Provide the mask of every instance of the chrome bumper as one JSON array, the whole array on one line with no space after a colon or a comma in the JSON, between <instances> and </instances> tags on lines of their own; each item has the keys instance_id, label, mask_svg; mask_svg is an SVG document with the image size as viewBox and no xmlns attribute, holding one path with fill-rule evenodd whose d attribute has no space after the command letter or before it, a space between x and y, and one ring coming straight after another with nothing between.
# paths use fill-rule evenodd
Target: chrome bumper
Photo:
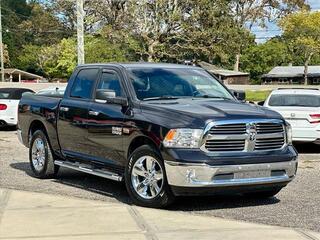
<instances>
[{"instance_id":1,"label":"chrome bumper","mask_svg":"<svg viewBox=\"0 0 320 240\"><path fill-rule=\"evenodd\" d=\"M291 181L295 176L297 168L297 159L291 161L283 162L237 165L212 166L205 164L189 164L170 161L165 161L165 167L169 185L180 187L215 187L240 186L260 184L282 183Z\"/></svg>"}]
</instances>

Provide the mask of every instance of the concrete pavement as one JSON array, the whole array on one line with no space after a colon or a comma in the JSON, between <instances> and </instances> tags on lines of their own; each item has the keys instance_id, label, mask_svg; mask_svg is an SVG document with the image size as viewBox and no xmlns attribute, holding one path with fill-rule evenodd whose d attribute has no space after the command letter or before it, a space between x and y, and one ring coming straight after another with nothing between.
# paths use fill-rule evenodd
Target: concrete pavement
<instances>
[{"instance_id":1,"label":"concrete pavement","mask_svg":"<svg viewBox=\"0 0 320 240\"><path fill-rule=\"evenodd\" d=\"M60 196L4 189L0 189L0 239L45 239L49 240L58 239L69 239L73 240L92 239L169 239L222 239L226 240L241 239L260 239L287 239L294 240L299 239L320 240L320 234L302 229L294 229L250 223L219 218L180 213L173 211L143 208L126 204L87 200Z\"/></svg>"}]
</instances>

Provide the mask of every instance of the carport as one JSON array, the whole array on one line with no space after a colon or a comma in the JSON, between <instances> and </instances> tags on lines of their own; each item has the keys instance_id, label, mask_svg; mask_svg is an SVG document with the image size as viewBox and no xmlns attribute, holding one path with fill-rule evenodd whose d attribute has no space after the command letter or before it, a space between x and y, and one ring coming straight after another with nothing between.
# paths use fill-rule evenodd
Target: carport
<instances>
[{"instance_id":1,"label":"carport","mask_svg":"<svg viewBox=\"0 0 320 240\"><path fill-rule=\"evenodd\" d=\"M43 79L43 77L39 75L27 72L22 70L12 68L8 68L4 70L5 80L5 81L10 82L15 82L32 81L38 81Z\"/></svg>"}]
</instances>

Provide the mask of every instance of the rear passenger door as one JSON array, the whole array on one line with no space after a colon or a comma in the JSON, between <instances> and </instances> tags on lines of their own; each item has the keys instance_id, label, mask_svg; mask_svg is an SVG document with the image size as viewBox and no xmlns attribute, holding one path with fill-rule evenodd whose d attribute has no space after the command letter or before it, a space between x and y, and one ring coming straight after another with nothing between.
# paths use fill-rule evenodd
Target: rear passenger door
<instances>
[{"instance_id":1,"label":"rear passenger door","mask_svg":"<svg viewBox=\"0 0 320 240\"><path fill-rule=\"evenodd\" d=\"M94 87L99 74L99 68L84 68L79 70L73 82L71 89L67 91L60 104L59 111L59 118L57 126L58 130L58 135L62 152L62 153L68 157L74 157L78 159L87 159L88 154L89 154L87 146L87 135L88 112L92 99Z\"/></svg>"},{"instance_id":2,"label":"rear passenger door","mask_svg":"<svg viewBox=\"0 0 320 240\"><path fill-rule=\"evenodd\" d=\"M117 104L100 102L98 101L94 101L90 104L88 119L89 117L88 126L88 147L90 150L92 156L98 161L106 163L110 165L122 165L125 160L123 157L123 125L124 115L127 109L128 108ZM102 72L95 91L102 90L113 90L117 97L127 97L123 87L121 73L114 69L108 69L104 68Z\"/></svg>"}]
</instances>

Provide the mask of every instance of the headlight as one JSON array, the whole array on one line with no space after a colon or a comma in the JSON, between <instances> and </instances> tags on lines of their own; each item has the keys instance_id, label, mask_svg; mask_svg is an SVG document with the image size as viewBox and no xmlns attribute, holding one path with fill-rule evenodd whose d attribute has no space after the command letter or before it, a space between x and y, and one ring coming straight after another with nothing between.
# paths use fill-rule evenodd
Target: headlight
<instances>
[{"instance_id":1,"label":"headlight","mask_svg":"<svg viewBox=\"0 0 320 240\"><path fill-rule=\"evenodd\" d=\"M199 148L200 144L201 138L203 131L202 129L171 129L167 134L163 142L163 143L165 147L176 148Z\"/></svg>"},{"instance_id":2,"label":"headlight","mask_svg":"<svg viewBox=\"0 0 320 240\"><path fill-rule=\"evenodd\" d=\"M286 123L286 136L287 144L292 144L292 129L291 125L287 122Z\"/></svg>"}]
</instances>

